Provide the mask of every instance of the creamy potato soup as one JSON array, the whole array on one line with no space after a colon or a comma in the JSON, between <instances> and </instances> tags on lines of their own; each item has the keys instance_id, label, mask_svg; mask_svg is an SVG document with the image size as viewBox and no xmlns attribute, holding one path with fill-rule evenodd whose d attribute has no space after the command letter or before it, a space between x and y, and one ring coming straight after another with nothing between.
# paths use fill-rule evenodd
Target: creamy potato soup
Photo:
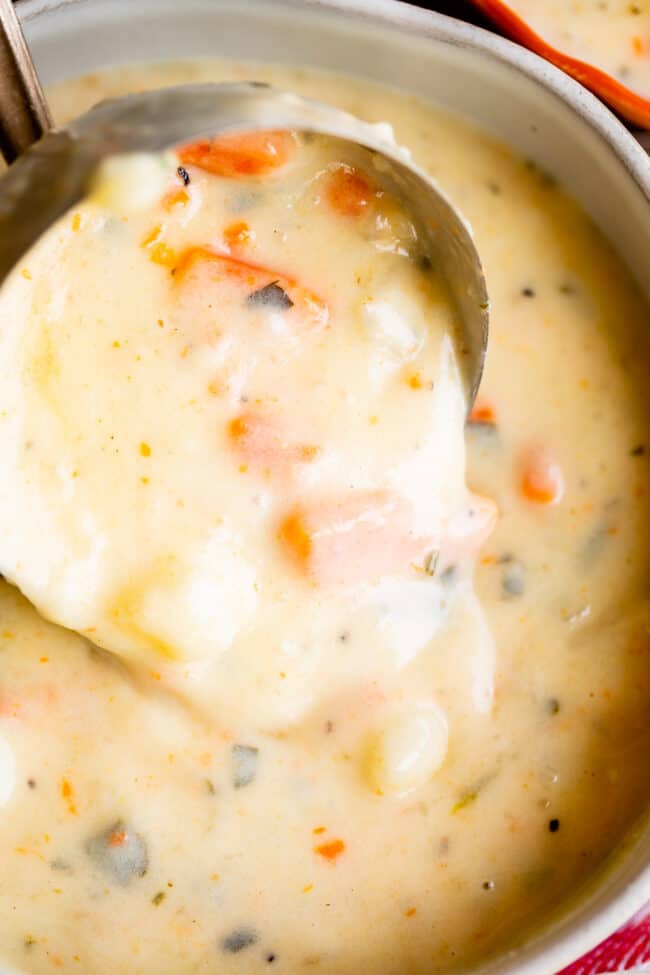
<instances>
[{"instance_id":1,"label":"creamy potato soup","mask_svg":"<svg viewBox=\"0 0 650 975\"><path fill-rule=\"evenodd\" d=\"M650 701L648 313L624 267L588 219L547 173L465 124L402 94L355 80L270 66L201 62L109 71L56 86L49 94L60 121L105 97L175 82L256 78L335 104L371 122L384 122L470 218L486 268L492 301L490 352L482 391L468 421L456 357L456 317L444 284L423 252L416 221L386 189L368 161L333 140L286 132L225 137L182 148L172 158L113 164L96 191L22 261L2 294L0 413L0 567L7 580L0 590L0 873L1 961L10 971L140 975L315 970L330 974L455 972L515 946L602 863L646 804Z\"/></svg>"},{"instance_id":2,"label":"creamy potato soup","mask_svg":"<svg viewBox=\"0 0 650 975\"><path fill-rule=\"evenodd\" d=\"M549 43L566 53L590 63L612 75L628 87L645 97L650 98L650 3L645 0L532 0L508 0L508 6L524 20Z\"/></svg>"}]
</instances>

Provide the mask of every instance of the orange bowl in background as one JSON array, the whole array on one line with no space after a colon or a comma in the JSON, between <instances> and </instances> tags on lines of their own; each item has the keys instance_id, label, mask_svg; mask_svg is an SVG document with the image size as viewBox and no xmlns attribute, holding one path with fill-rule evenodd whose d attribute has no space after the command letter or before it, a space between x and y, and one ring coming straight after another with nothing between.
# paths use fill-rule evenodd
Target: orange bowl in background
<instances>
[{"instance_id":1,"label":"orange bowl in background","mask_svg":"<svg viewBox=\"0 0 650 975\"><path fill-rule=\"evenodd\" d=\"M642 128L650 129L650 100L633 91L605 71L589 63L566 54L548 43L502 0L471 0L472 4L486 16L497 27L511 39L519 43L559 67L597 95L625 120Z\"/></svg>"}]
</instances>

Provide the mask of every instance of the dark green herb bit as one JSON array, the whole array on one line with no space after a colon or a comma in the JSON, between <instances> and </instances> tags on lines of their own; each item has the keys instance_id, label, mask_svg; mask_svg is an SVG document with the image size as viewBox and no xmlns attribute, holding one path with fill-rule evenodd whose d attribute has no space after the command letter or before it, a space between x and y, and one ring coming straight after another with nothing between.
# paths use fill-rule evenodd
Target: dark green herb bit
<instances>
[{"instance_id":1,"label":"dark green herb bit","mask_svg":"<svg viewBox=\"0 0 650 975\"><path fill-rule=\"evenodd\" d=\"M246 300L249 307L261 307L270 308L278 310L286 310L292 308L294 303L289 296L279 284L275 281L249 294Z\"/></svg>"},{"instance_id":2,"label":"dark green herb bit","mask_svg":"<svg viewBox=\"0 0 650 975\"><path fill-rule=\"evenodd\" d=\"M160 905L164 900L167 894L163 891L160 891L152 898L151 903L156 907Z\"/></svg>"},{"instance_id":3,"label":"dark green herb bit","mask_svg":"<svg viewBox=\"0 0 650 975\"><path fill-rule=\"evenodd\" d=\"M236 954L255 944L258 940L258 935L252 928L246 927L241 927L234 930L220 941L222 950L229 953Z\"/></svg>"},{"instance_id":4,"label":"dark green herb bit","mask_svg":"<svg viewBox=\"0 0 650 975\"><path fill-rule=\"evenodd\" d=\"M551 833L555 833L559 830L560 826L560 822L558 818L554 818L549 821L548 828Z\"/></svg>"},{"instance_id":5,"label":"dark green herb bit","mask_svg":"<svg viewBox=\"0 0 650 975\"><path fill-rule=\"evenodd\" d=\"M545 702L545 709L547 713L553 716L558 714L560 710L560 703L558 699L554 697L549 697Z\"/></svg>"},{"instance_id":6,"label":"dark green herb bit","mask_svg":"<svg viewBox=\"0 0 650 975\"><path fill-rule=\"evenodd\" d=\"M539 165L532 159L526 159L524 162L525 168L538 177L542 185L550 188L556 186L556 179L552 174Z\"/></svg>"},{"instance_id":7,"label":"dark green herb bit","mask_svg":"<svg viewBox=\"0 0 650 975\"><path fill-rule=\"evenodd\" d=\"M447 566L439 576L441 582L445 585L452 585L456 579L457 573L457 569L456 565L451 565Z\"/></svg>"},{"instance_id":8,"label":"dark green herb bit","mask_svg":"<svg viewBox=\"0 0 650 975\"><path fill-rule=\"evenodd\" d=\"M572 283L568 282L564 282L559 285L559 290L561 294L568 295L573 295L576 291L576 287Z\"/></svg>"},{"instance_id":9,"label":"dark green herb bit","mask_svg":"<svg viewBox=\"0 0 650 975\"><path fill-rule=\"evenodd\" d=\"M206 778L204 781L205 787L207 791L210 795L216 795L217 790L215 786L211 779Z\"/></svg>"},{"instance_id":10,"label":"dark green herb bit","mask_svg":"<svg viewBox=\"0 0 650 975\"><path fill-rule=\"evenodd\" d=\"M504 572L502 578L502 593L506 598L523 596L525 589L525 575L523 565L519 562L514 561L508 563L508 567Z\"/></svg>"},{"instance_id":11,"label":"dark green herb bit","mask_svg":"<svg viewBox=\"0 0 650 975\"><path fill-rule=\"evenodd\" d=\"M631 456L636 457L644 456L646 453L646 448L644 444L640 444L636 446L631 450Z\"/></svg>"},{"instance_id":12,"label":"dark green herb bit","mask_svg":"<svg viewBox=\"0 0 650 975\"><path fill-rule=\"evenodd\" d=\"M36 939L30 935L26 935L23 942L25 949L30 950L36 943Z\"/></svg>"},{"instance_id":13,"label":"dark green herb bit","mask_svg":"<svg viewBox=\"0 0 650 975\"><path fill-rule=\"evenodd\" d=\"M149 863L147 846L143 837L122 821L118 820L112 825L87 841L85 849L87 854L102 874L115 884L126 887L135 879L145 876Z\"/></svg>"},{"instance_id":14,"label":"dark green herb bit","mask_svg":"<svg viewBox=\"0 0 650 975\"><path fill-rule=\"evenodd\" d=\"M234 787L238 789L248 786L253 782L257 774L259 752L258 748L251 746L238 744L233 746L231 751L232 773L232 779Z\"/></svg>"},{"instance_id":15,"label":"dark green herb bit","mask_svg":"<svg viewBox=\"0 0 650 975\"><path fill-rule=\"evenodd\" d=\"M50 860L50 868L54 871L66 873L72 873L73 871L71 864L63 858L58 857Z\"/></svg>"},{"instance_id":16,"label":"dark green herb bit","mask_svg":"<svg viewBox=\"0 0 650 975\"><path fill-rule=\"evenodd\" d=\"M595 526L587 537L580 551L580 560L583 565L589 566L606 548L616 534L621 520L622 506L620 498L614 497L603 506L602 513Z\"/></svg>"},{"instance_id":17,"label":"dark green herb bit","mask_svg":"<svg viewBox=\"0 0 650 975\"><path fill-rule=\"evenodd\" d=\"M452 815L469 806L477 799L479 795L499 774L499 768L496 768L487 773L479 779L462 793L459 799L452 808Z\"/></svg>"},{"instance_id":18,"label":"dark green herb bit","mask_svg":"<svg viewBox=\"0 0 650 975\"><path fill-rule=\"evenodd\" d=\"M182 166L178 166L177 173L180 178L185 186L188 186L191 182L189 174L186 169Z\"/></svg>"},{"instance_id":19,"label":"dark green herb bit","mask_svg":"<svg viewBox=\"0 0 650 975\"><path fill-rule=\"evenodd\" d=\"M427 558L425 564L425 570L427 574L433 578L435 576L440 554L440 550L433 550Z\"/></svg>"},{"instance_id":20,"label":"dark green herb bit","mask_svg":"<svg viewBox=\"0 0 650 975\"><path fill-rule=\"evenodd\" d=\"M474 788L470 788L464 792L460 799L456 802L452 808L452 815L471 805L478 797L478 790Z\"/></svg>"}]
</instances>

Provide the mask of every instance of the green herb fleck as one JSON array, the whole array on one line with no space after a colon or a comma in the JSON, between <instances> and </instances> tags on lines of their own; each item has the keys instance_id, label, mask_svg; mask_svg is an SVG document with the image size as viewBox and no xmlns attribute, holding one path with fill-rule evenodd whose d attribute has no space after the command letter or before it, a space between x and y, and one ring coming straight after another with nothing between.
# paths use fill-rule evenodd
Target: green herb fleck
<instances>
[{"instance_id":1,"label":"green herb fleck","mask_svg":"<svg viewBox=\"0 0 650 975\"><path fill-rule=\"evenodd\" d=\"M479 795L497 776L499 772L498 767L480 778L463 792L458 800L451 809L453 815L466 808L475 802Z\"/></svg>"},{"instance_id":2,"label":"green herb fleck","mask_svg":"<svg viewBox=\"0 0 650 975\"><path fill-rule=\"evenodd\" d=\"M231 750L232 774L233 784L236 789L240 789L249 785L253 782L257 774L259 752L258 748L249 745L235 744Z\"/></svg>"},{"instance_id":3,"label":"green herb fleck","mask_svg":"<svg viewBox=\"0 0 650 975\"><path fill-rule=\"evenodd\" d=\"M435 576L436 570L440 555L440 550L433 550L428 557L425 564L425 570L428 575L432 577Z\"/></svg>"},{"instance_id":4,"label":"green herb fleck","mask_svg":"<svg viewBox=\"0 0 650 975\"><path fill-rule=\"evenodd\" d=\"M151 902L154 906L158 907L164 900L167 894L163 891L159 891L152 899Z\"/></svg>"}]
</instances>

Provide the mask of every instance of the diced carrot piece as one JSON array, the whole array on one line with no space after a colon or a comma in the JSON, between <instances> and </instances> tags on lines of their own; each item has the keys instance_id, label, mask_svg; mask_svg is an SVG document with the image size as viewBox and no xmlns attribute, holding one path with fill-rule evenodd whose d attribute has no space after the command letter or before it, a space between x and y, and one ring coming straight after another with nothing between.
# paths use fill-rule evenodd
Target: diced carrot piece
<instances>
[{"instance_id":1,"label":"diced carrot piece","mask_svg":"<svg viewBox=\"0 0 650 975\"><path fill-rule=\"evenodd\" d=\"M637 35L632 37L632 47L633 51L636 56L640 56L644 53L644 48L643 39Z\"/></svg>"},{"instance_id":2,"label":"diced carrot piece","mask_svg":"<svg viewBox=\"0 0 650 975\"><path fill-rule=\"evenodd\" d=\"M223 233L224 240L231 249L245 244L254 239L255 235L251 230L247 222L242 220L234 222L225 227Z\"/></svg>"},{"instance_id":3,"label":"diced carrot piece","mask_svg":"<svg viewBox=\"0 0 650 975\"><path fill-rule=\"evenodd\" d=\"M228 426L229 437L244 461L269 474L277 474L288 473L294 465L313 462L319 455L320 451L316 445L300 443L284 434L280 426L269 417L250 412L232 419Z\"/></svg>"},{"instance_id":4,"label":"diced carrot piece","mask_svg":"<svg viewBox=\"0 0 650 975\"><path fill-rule=\"evenodd\" d=\"M173 186L165 195L163 198L162 203L163 208L168 211L172 210L176 206L186 206L190 198L188 191L182 186Z\"/></svg>"},{"instance_id":5,"label":"diced carrot piece","mask_svg":"<svg viewBox=\"0 0 650 975\"><path fill-rule=\"evenodd\" d=\"M175 251L162 241L161 241L149 247L149 256L151 261L164 267L171 268L176 264L176 255Z\"/></svg>"},{"instance_id":6,"label":"diced carrot piece","mask_svg":"<svg viewBox=\"0 0 650 975\"><path fill-rule=\"evenodd\" d=\"M366 212L373 201L377 196L377 192L371 185L367 178L357 169L346 164L338 164L326 177L325 197L331 208L339 214L350 217L359 217Z\"/></svg>"},{"instance_id":7,"label":"diced carrot piece","mask_svg":"<svg viewBox=\"0 0 650 975\"><path fill-rule=\"evenodd\" d=\"M226 134L210 139L203 140L181 147L177 152L182 165L194 165L211 174L227 178L260 177L266 176L287 164L295 155L298 143L295 133L288 131L252 131Z\"/></svg>"},{"instance_id":8,"label":"diced carrot piece","mask_svg":"<svg viewBox=\"0 0 650 975\"><path fill-rule=\"evenodd\" d=\"M494 406L486 401L479 399L475 403L468 419L468 423L481 424L496 425L496 412Z\"/></svg>"},{"instance_id":9,"label":"diced carrot piece","mask_svg":"<svg viewBox=\"0 0 650 975\"><path fill-rule=\"evenodd\" d=\"M252 302L255 307L263 307L266 303L261 291L269 289L269 306L274 306L273 297L282 290L285 294L284 311L294 319L311 329L319 329L325 326L330 318L327 304L317 294L302 286L294 279L272 269L228 255L221 254L207 247L190 247L176 261L173 271L176 283L188 287L192 282L200 291L212 284L220 283L235 285L250 299L257 293L261 300Z\"/></svg>"},{"instance_id":10,"label":"diced carrot piece","mask_svg":"<svg viewBox=\"0 0 650 975\"><path fill-rule=\"evenodd\" d=\"M77 810L74 798L74 791L70 782L64 778L61 782L61 796L66 802L70 815L77 815Z\"/></svg>"},{"instance_id":11,"label":"diced carrot piece","mask_svg":"<svg viewBox=\"0 0 650 975\"><path fill-rule=\"evenodd\" d=\"M497 523L499 514L497 506L492 499L475 493L470 493L468 503L464 510L453 518L448 526L443 543L443 552L444 560L448 564L475 556L479 550L493 531Z\"/></svg>"},{"instance_id":12,"label":"diced carrot piece","mask_svg":"<svg viewBox=\"0 0 650 975\"><path fill-rule=\"evenodd\" d=\"M414 560L421 558L430 546L432 540L414 535L412 510L408 501L396 494L386 491L355 491L341 498L296 506L281 523L278 537L288 553L302 572L316 584L331 584L370 580L407 569Z\"/></svg>"},{"instance_id":13,"label":"diced carrot piece","mask_svg":"<svg viewBox=\"0 0 650 975\"><path fill-rule=\"evenodd\" d=\"M147 251L150 260L154 263L171 268L176 264L176 252L166 244L161 238L162 229L161 225L156 225L141 240L140 245Z\"/></svg>"},{"instance_id":14,"label":"diced carrot piece","mask_svg":"<svg viewBox=\"0 0 650 975\"><path fill-rule=\"evenodd\" d=\"M562 470L559 464L544 447L534 446L527 449L522 457L520 481L521 492L526 499L537 504L548 505L556 504L562 499L564 492L564 479Z\"/></svg>"},{"instance_id":15,"label":"diced carrot piece","mask_svg":"<svg viewBox=\"0 0 650 975\"><path fill-rule=\"evenodd\" d=\"M315 846L314 851L328 861L333 862L345 852L345 842L339 838L331 841Z\"/></svg>"}]
</instances>

